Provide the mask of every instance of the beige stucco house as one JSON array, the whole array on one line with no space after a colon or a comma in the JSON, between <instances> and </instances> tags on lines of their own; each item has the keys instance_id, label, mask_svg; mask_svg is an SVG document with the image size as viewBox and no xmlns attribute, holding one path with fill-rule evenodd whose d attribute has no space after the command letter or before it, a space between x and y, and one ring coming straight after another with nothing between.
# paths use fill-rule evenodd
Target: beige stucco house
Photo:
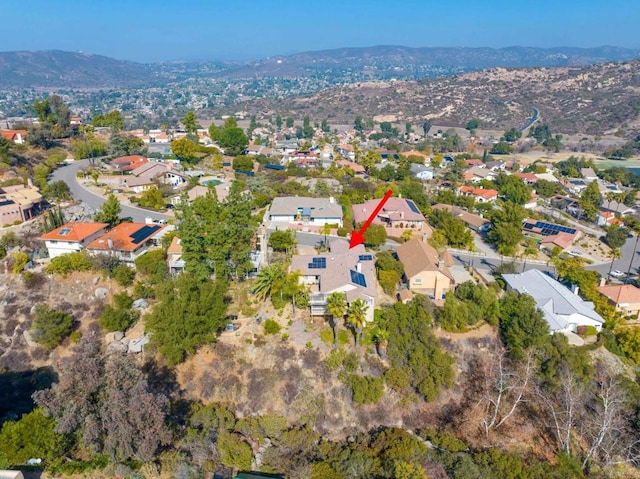
<instances>
[{"instance_id":1,"label":"beige stucco house","mask_svg":"<svg viewBox=\"0 0 640 479\"><path fill-rule=\"evenodd\" d=\"M446 251L441 256L432 246L416 238L398 246L397 254L400 261L403 265L407 282L411 291L429 296L434 299L442 299L446 293L454 287L454 280L449 270L454 261Z\"/></svg>"}]
</instances>

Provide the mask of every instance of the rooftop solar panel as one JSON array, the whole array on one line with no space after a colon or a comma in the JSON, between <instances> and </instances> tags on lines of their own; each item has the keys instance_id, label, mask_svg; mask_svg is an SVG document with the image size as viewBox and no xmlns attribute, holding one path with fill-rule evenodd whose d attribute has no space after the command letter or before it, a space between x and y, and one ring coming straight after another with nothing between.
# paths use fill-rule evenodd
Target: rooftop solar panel
<instances>
[{"instance_id":1,"label":"rooftop solar panel","mask_svg":"<svg viewBox=\"0 0 640 479\"><path fill-rule=\"evenodd\" d=\"M313 257L311 263L308 263L308 267L311 269L325 269L326 267L326 258L322 257Z\"/></svg>"},{"instance_id":2,"label":"rooftop solar panel","mask_svg":"<svg viewBox=\"0 0 640 479\"><path fill-rule=\"evenodd\" d=\"M157 231L162 227L158 225L146 225L141 228L129 236L134 244L139 244Z\"/></svg>"},{"instance_id":3,"label":"rooftop solar panel","mask_svg":"<svg viewBox=\"0 0 640 479\"><path fill-rule=\"evenodd\" d=\"M60 230L59 233L60 236L65 236L70 234L71 233L71 229L67 228L64 228Z\"/></svg>"},{"instance_id":4,"label":"rooftop solar panel","mask_svg":"<svg viewBox=\"0 0 640 479\"><path fill-rule=\"evenodd\" d=\"M523 226L524 229L530 230L534 228L541 229L540 233L545 236L556 234L560 232L564 232L570 234L574 234L578 231L576 229L560 225L545 222L541 221L537 221L535 224L529 223L525 223Z\"/></svg>"},{"instance_id":5,"label":"rooftop solar panel","mask_svg":"<svg viewBox=\"0 0 640 479\"><path fill-rule=\"evenodd\" d=\"M366 279L364 275L364 274L358 272L353 270L350 270L351 280L354 284L364 287L366 287Z\"/></svg>"},{"instance_id":6,"label":"rooftop solar panel","mask_svg":"<svg viewBox=\"0 0 640 479\"><path fill-rule=\"evenodd\" d=\"M371 261L373 260L373 256L371 255L359 255L359 261Z\"/></svg>"},{"instance_id":7,"label":"rooftop solar panel","mask_svg":"<svg viewBox=\"0 0 640 479\"><path fill-rule=\"evenodd\" d=\"M412 200L406 200L406 202L411 210L415 213L420 214L420 211Z\"/></svg>"}]
</instances>

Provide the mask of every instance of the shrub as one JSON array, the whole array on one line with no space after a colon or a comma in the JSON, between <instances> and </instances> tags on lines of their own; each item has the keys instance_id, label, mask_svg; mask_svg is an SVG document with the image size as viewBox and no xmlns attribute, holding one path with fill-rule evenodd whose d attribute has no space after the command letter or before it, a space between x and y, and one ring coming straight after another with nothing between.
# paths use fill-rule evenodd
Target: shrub
<instances>
[{"instance_id":1,"label":"shrub","mask_svg":"<svg viewBox=\"0 0 640 479\"><path fill-rule=\"evenodd\" d=\"M351 387L354 401L359 404L373 404L377 403L382 399L384 392L384 383L382 378L352 374L348 379L348 385Z\"/></svg>"},{"instance_id":2,"label":"shrub","mask_svg":"<svg viewBox=\"0 0 640 479\"><path fill-rule=\"evenodd\" d=\"M400 391L409 388L411 384L409 375L405 369L406 368L393 368L393 367L384 372L384 378L386 382L390 388L396 391Z\"/></svg>"},{"instance_id":3,"label":"shrub","mask_svg":"<svg viewBox=\"0 0 640 479\"><path fill-rule=\"evenodd\" d=\"M337 229L337 235L341 237L346 237L348 232L347 228L341 227Z\"/></svg>"},{"instance_id":4,"label":"shrub","mask_svg":"<svg viewBox=\"0 0 640 479\"><path fill-rule=\"evenodd\" d=\"M127 265L121 264L114 267L111 273L112 278L115 279L118 284L123 287L127 287L132 284L135 277L135 270Z\"/></svg>"},{"instance_id":5,"label":"shrub","mask_svg":"<svg viewBox=\"0 0 640 479\"><path fill-rule=\"evenodd\" d=\"M22 272L29 261L29 257L26 253L22 252L16 252L12 255L14 262L12 268L12 273L15 274Z\"/></svg>"},{"instance_id":6,"label":"shrub","mask_svg":"<svg viewBox=\"0 0 640 479\"><path fill-rule=\"evenodd\" d=\"M49 265L45 268L45 272L49 274L58 274L64 276L66 276L75 271L90 271L93 266L86 252L75 252L73 253L65 254L52 259Z\"/></svg>"},{"instance_id":7,"label":"shrub","mask_svg":"<svg viewBox=\"0 0 640 479\"><path fill-rule=\"evenodd\" d=\"M32 334L33 340L46 347L51 349L59 345L62 340L72 332L74 320L73 317L61 311L49 308L45 305L38 305L35 309L35 316L32 327Z\"/></svg>"},{"instance_id":8,"label":"shrub","mask_svg":"<svg viewBox=\"0 0 640 479\"><path fill-rule=\"evenodd\" d=\"M279 323L274 320L270 319L267 319L264 323L264 331L265 335L274 335L279 333L281 329L281 327Z\"/></svg>"},{"instance_id":9,"label":"shrub","mask_svg":"<svg viewBox=\"0 0 640 479\"><path fill-rule=\"evenodd\" d=\"M596 336L598 333L595 327L593 326L588 325L586 326L578 326L577 329L577 334L581 336Z\"/></svg>"}]
</instances>

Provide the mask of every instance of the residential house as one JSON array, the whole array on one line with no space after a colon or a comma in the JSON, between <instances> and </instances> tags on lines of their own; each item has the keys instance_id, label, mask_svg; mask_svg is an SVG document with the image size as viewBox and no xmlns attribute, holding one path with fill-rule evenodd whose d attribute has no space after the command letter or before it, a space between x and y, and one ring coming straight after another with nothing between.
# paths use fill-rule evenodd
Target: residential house
<instances>
[{"instance_id":1,"label":"residential house","mask_svg":"<svg viewBox=\"0 0 640 479\"><path fill-rule=\"evenodd\" d=\"M1 187L0 190L0 227L8 226L26 221L33 218L42 204L43 198L38 188L33 185L29 178L25 187L23 184Z\"/></svg>"},{"instance_id":2,"label":"residential house","mask_svg":"<svg viewBox=\"0 0 640 479\"><path fill-rule=\"evenodd\" d=\"M598 210L596 217L596 222L598 226L606 227L616 225L622 226L624 223L616 217L615 213L610 211L604 211Z\"/></svg>"},{"instance_id":3,"label":"residential house","mask_svg":"<svg viewBox=\"0 0 640 479\"><path fill-rule=\"evenodd\" d=\"M109 231L105 234L94 240L86 246L86 250L92 254L109 254L114 256L121 261L129 264L133 264L136 258L143 254L152 246L156 244L167 230L166 226L154 224L152 225L141 223L121 223Z\"/></svg>"},{"instance_id":4,"label":"residential house","mask_svg":"<svg viewBox=\"0 0 640 479\"><path fill-rule=\"evenodd\" d=\"M505 163L499 160L494 160L492 161L487 161L484 165L484 167L490 170L498 173L504 171L505 171L506 167Z\"/></svg>"},{"instance_id":5,"label":"residential house","mask_svg":"<svg viewBox=\"0 0 640 479\"><path fill-rule=\"evenodd\" d=\"M635 206L628 207L623 203L613 200L610 201L606 199L606 196L605 196L599 210L603 212L609 212L616 213L622 216L634 214L636 210Z\"/></svg>"},{"instance_id":6,"label":"residential house","mask_svg":"<svg viewBox=\"0 0 640 479\"><path fill-rule=\"evenodd\" d=\"M588 182L596 181L598 178L597 174L596 174L592 168L588 167L589 168L581 168L580 172L583 178Z\"/></svg>"},{"instance_id":7,"label":"residential house","mask_svg":"<svg viewBox=\"0 0 640 479\"><path fill-rule=\"evenodd\" d=\"M26 141L27 131L20 129L18 130L0 130L0 136L6 140L15 144L24 144Z\"/></svg>"},{"instance_id":8,"label":"residential house","mask_svg":"<svg viewBox=\"0 0 640 479\"><path fill-rule=\"evenodd\" d=\"M366 171L364 166L352 161L344 160L335 160L334 163L337 166L347 168L354 172L354 176L361 176L365 175Z\"/></svg>"},{"instance_id":9,"label":"residential house","mask_svg":"<svg viewBox=\"0 0 640 479\"><path fill-rule=\"evenodd\" d=\"M437 204L432 206L432 209L437 210L443 210L447 211L464 222L467 227L476 232L482 233L487 231L490 228L491 222L485 218L471 213L461 208L452 205L444 204Z\"/></svg>"},{"instance_id":10,"label":"residential house","mask_svg":"<svg viewBox=\"0 0 640 479\"><path fill-rule=\"evenodd\" d=\"M170 274L175 275L184 271L185 269L185 262L182 258L183 249L182 247L181 240L178 236L174 236L171 243L167 249L167 262Z\"/></svg>"},{"instance_id":11,"label":"residential house","mask_svg":"<svg viewBox=\"0 0 640 479\"><path fill-rule=\"evenodd\" d=\"M425 164L429 162L430 159L428 155L420 151L414 150L410 150L412 151L407 151L402 153L403 156L408 158L408 157L412 156L416 157L420 157Z\"/></svg>"},{"instance_id":12,"label":"residential house","mask_svg":"<svg viewBox=\"0 0 640 479\"><path fill-rule=\"evenodd\" d=\"M565 232L560 232L543 237L540 242L540 246L550 252L554 250L556 247L561 249L563 251L569 248L573 243L575 239L575 236Z\"/></svg>"},{"instance_id":13,"label":"residential house","mask_svg":"<svg viewBox=\"0 0 640 479\"><path fill-rule=\"evenodd\" d=\"M289 270L300 274L300 282L311 289L310 304L312 316L321 316L326 314L326 306L327 296L335 291L345 293L348 305L357 299L363 300L367 306L366 317L368 322L373 321L374 315L375 301L377 297L377 283L374 256L366 252L363 244L350 249L348 240L337 239L330 242L328 252L314 255L297 255L293 256Z\"/></svg>"},{"instance_id":14,"label":"residential house","mask_svg":"<svg viewBox=\"0 0 640 479\"><path fill-rule=\"evenodd\" d=\"M124 182L126 186L137 193L141 193L157 184L164 184L169 185L175 188L185 185L189 179L187 175L177 170L173 164L161 162L148 162L131 171L131 175L125 177Z\"/></svg>"},{"instance_id":15,"label":"residential house","mask_svg":"<svg viewBox=\"0 0 640 479\"><path fill-rule=\"evenodd\" d=\"M570 192L578 196L587 188L588 184L587 182L581 179L572 179L567 181L562 185Z\"/></svg>"},{"instance_id":16,"label":"residential house","mask_svg":"<svg viewBox=\"0 0 640 479\"><path fill-rule=\"evenodd\" d=\"M580 232L577 229L569 226L560 225L543 221L539 221L534 219L526 219L523 223L522 230L525 235L541 239L547 237L556 235L559 233L565 233L575 240Z\"/></svg>"},{"instance_id":17,"label":"residential house","mask_svg":"<svg viewBox=\"0 0 640 479\"><path fill-rule=\"evenodd\" d=\"M426 181L434 179L434 172L430 169L424 165L416 163L411 163L410 167L410 171L413 176L422 181Z\"/></svg>"},{"instance_id":18,"label":"residential house","mask_svg":"<svg viewBox=\"0 0 640 479\"><path fill-rule=\"evenodd\" d=\"M486 167L484 162L480 159L466 159L468 160L464 160L467 166L469 167L473 167L484 168Z\"/></svg>"},{"instance_id":19,"label":"residential house","mask_svg":"<svg viewBox=\"0 0 640 479\"><path fill-rule=\"evenodd\" d=\"M392 228L411 229L421 229L426 222L426 220L413 200L396 197L390 197L377 214L373 221L374 224L380 224L386 227ZM380 199L374 199L366 202L367 203L353 205L353 218L356 223L364 223L377 207L380 203Z\"/></svg>"},{"instance_id":20,"label":"residential house","mask_svg":"<svg viewBox=\"0 0 640 479\"><path fill-rule=\"evenodd\" d=\"M453 265L453 261L446 251L441 257L431 245L417 238L413 238L409 241L398 246L397 255L404 268L405 275L409 288L412 292L429 295L433 299L442 299L454 286L454 279L448 268Z\"/></svg>"},{"instance_id":21,"label":"residential house","mask_svg":"<svg viewBox=\"0 0 640 479\"><path fill-rule=\"evenodd\" d=\"M499 173L493 171L486 168L482 168L474 166L464 172L464 181L469 182L476 183L486 179L487 180L492 181L496 179Z\"/></svg>"},{"instance_id":22,"label":"residential house","mask_svg":"<svg viewBox=\"0 0 640 479\"><path fill-rule=\"evenodd\" d=\"M513 175L522 179L525 184L531 186L536 184L539 178L536 174L532 173L514 172Z\"/></svg>"},{"instance_id":23,"label":"residential house","mask_svg":"<svg viewBox=\"0 0 640 479\"><path fill-rule=\"evenodd\" d=\"M464 196L470 196L474 198L476 202L481 203L491 203L495 202L498 197L498 191L493 189L478 188L470 186L463 186L458 189L458 193Z\"/></svg>"},{"instance_id":24,"label":"residential house","mask_svg":"<svg viewBox=\"0 0 640 479\"><path fill-rule=\"evenodd\" d=\"M106 223L84 222L69 222L60 227L42 235L38 239L44 241L50 258L54 258L68 253L80 251L85 248L88 244L105 234L109 225Z\"/></svg>"},{"instance_id":25,"label":"residential house","mask_svg":"<svg viewBox=\"0 0 640 479\"><path fill-rule=\"evenodd\" d=\"M313 226L320 227L327 224L343 226L343 216L342 207L337 203L333 197L325 198L298 197L275 197L265 214L265 221L269 221L280 225L286 228L290 225L295 224L306 226Z\"/></svg>"},{"instance_id":26,"label":"residential house","mask_svg":"<svg viewBox=\"0 0 640 479\"><path fill-rule=\"evenodd\" d=\"M636 319L640 318L640 289L634 285L630 284L623 284L619 285L607 285L598 287L599 292L606 296L610 303L615 306L616 310L627 316L630 316Z\"/></svg>"},{"instance_id":27,"label":"residential house","mask_svg":"<svg viewBox=\"0 0 640 479\"><path fill-rule=\"evenodd\" d=\"M538 204L539 197L536 193L532 192L530 197L529 200L522 205L525 209L534 209Z\"/></svg>"},{"instance_id":28,"label":"residential house","mask_svg":"<svg viewBox=\"0 0 640 479\"><path fill-rule=\"evenodd\" d=\"M593 303L585 301L579 296L577 287L574 292L545 273L537 269L533 269L519 274L504 274L503 277L509 289L524 294L528 294L533 297L538 308L542 311L551 333L562 332L576 332L578 326L593 326L599 332L604 322L603 318L595 311Z\"/></svg>"},{"instance_id":29,"label":"residential house","mask_svg":"<svg viewBox=\"0 0 640 479\"><path fill-rule=\"evenodd\" d=\"M146 157L139 155L131 155L129 156L119 157L112 160L111 165L120 172L125 173L129 173L145 164L149 163L149 161Z\"/></svg>"}]
</instances>

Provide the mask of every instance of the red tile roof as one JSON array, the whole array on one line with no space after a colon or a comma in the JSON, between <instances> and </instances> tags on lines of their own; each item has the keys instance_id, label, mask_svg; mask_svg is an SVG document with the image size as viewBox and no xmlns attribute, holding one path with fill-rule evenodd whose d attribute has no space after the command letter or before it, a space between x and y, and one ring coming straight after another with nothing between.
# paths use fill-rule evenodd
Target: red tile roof
<instances>
[{"instance_id":1,"label":"red tile roof","mask_svg":"<svg viewBox=\"0 0 640 479\"><path fill-rule=\"evenodd\" d=\"M146 243L149 239L160 231L166 227L158 225L149 225L142 223L121 223L105 234L87 245L87 249L108 251L112 249L115 251L134 251Z\"/></svg>"},{"instance_id":2,"label":"red tile roof","mask_svg":"<svg viewBox=\"0 0 640 479\"><path fill-rule=\"evenodd\" d=\"M40 240L55 240L71 242L80 242L102 230L107 228L108 224L104 223L74 222L70 222L39 237Z\"/></svg>"},{"instance_id":3,"label":"red tile roof","mask_svg":"<svg viewBox=\"0 0 640 479\"><path fill-rule=\"evenodd\" d=\"M139 155L133 155L129 156L119 157L112 161L113 165L117 166L120 171L131 171L146 163L148 163L148 159L143 156Z\"/></svg>"}]
</instances>

